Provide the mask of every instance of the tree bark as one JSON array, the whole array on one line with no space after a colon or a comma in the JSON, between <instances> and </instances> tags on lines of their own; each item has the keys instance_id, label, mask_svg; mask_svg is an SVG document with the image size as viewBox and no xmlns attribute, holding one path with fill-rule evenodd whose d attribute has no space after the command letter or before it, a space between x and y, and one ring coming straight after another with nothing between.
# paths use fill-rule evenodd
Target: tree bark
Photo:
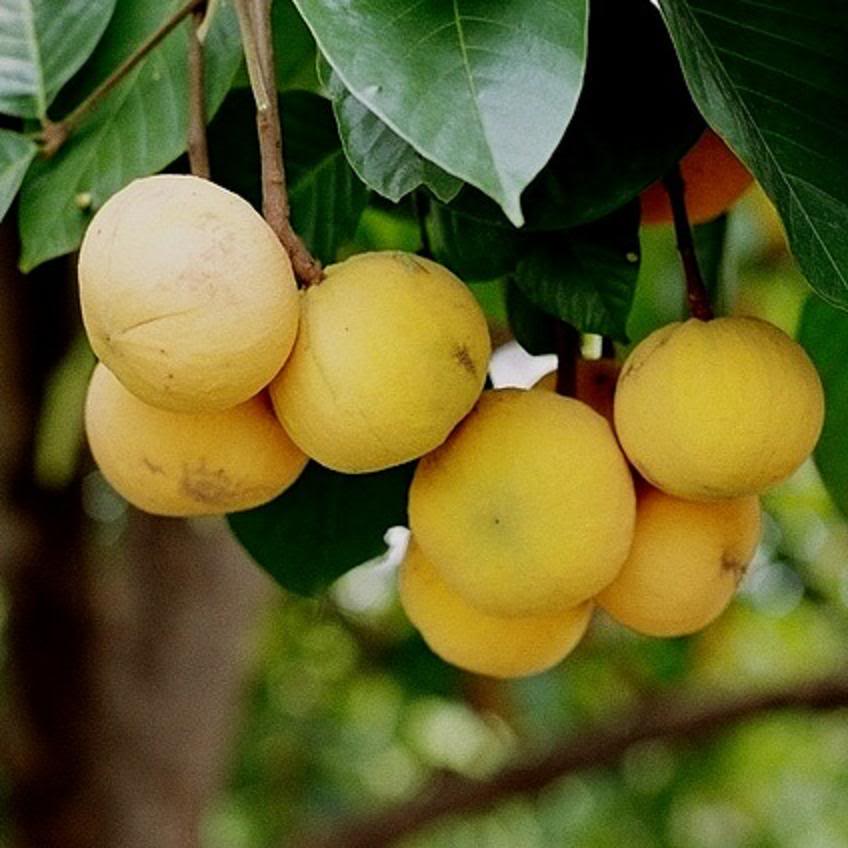
<instances>
[{"instance_id":1,"label":"tree bark","mask_svg":"<svg viewBox=\"0 0 848 848\"><path fill-rule=\"evenodd\" d=\"M202 814L223 780L238 712L241 686L249 660L250 635L271 589L268 581L250 564L222 524L213 522L201 532L185 522L152 518L130 510L125 530L116 540L83 513L79 482L58 493L38 488L32 473L34 437L46 381L79 327L75 281L66 262L51 263L25 279L14 270L19 248L12 227L0 226L0 403L0 572L7 601L5 705L0 720L0 757L10 791L8 816L17 848L195 848Z\"/></svg>"}]
</instances>

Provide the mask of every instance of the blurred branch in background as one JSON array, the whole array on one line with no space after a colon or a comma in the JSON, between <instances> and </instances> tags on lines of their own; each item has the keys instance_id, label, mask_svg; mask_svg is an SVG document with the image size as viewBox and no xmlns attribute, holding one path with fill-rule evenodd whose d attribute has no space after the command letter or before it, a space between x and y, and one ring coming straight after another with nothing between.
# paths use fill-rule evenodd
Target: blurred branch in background
<instances>
[{"instance_id":1,"label":"blurred branch in background","mask_svg":"<svg viewBox=\"0 0 848 848\"><path fill-rule=\"evenodd\" d=\"M548 753L507 768L489 780L477 781L455 776L440 776L409 802L367 816L339 822L331 829L293 840L286 848L371 848L390 845L445 816L485 810L517 793L536 793L560 778L579 771L613 765L636 743L659 740L681 743L701 743L730 727L768 712L779 710L833 710L848 707L848 676L800 684L770 692L741 696L711 704L670 699L653 701L632 714L609 724L583 728L573 738L564 741Z\"/></svg>"}]
</instances>

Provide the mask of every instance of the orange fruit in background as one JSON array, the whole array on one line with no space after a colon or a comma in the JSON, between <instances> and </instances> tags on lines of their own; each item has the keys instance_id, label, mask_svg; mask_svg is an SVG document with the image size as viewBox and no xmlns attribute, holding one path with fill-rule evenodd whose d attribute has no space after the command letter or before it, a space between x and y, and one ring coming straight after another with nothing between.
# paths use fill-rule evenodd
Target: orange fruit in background
<instances>
[{"instance_id":1,"label":"orange fruit in background","mask_svg":"<svg viewBox=\"0 0 848 848\"><path fill-rule=\"evenodd\" d=\"M753 176L719 136L711 130L706 131L679 163L684 185L686 207L690 223L695 224L703 223L717 217L728 209L745 191L753 181ZM659 180L643 191L640 197L641 209L642 224L662 224L671 223L673 219L671 205L663 182Z\"/></svg>"}]
</instances>

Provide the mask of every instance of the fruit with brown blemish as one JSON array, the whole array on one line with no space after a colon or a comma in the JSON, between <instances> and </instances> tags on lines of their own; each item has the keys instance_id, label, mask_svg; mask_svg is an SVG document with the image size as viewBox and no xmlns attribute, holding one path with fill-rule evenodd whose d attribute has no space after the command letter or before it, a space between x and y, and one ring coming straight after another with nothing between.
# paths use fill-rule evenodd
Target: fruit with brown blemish
<instances>
[{"instance_id":1,"label":"fruit with brown blemish","mask_svg":"<svg viewBox=\"0 0 848 848\"><path fill-rule=\"evenodd\" d=\"M327 268L325 280L302 293L300 327L292 355L269 389L283 426L306 454L331 469L351 473L375 471L414 459L436 448L473 406L483 387L491 350L486 319L467 287L444 267L424 258L401 252L377 252L357 255Z\"/></svg>"},{"instance_id":2,"label":"fruit with brown blemish","mask_svg":"<svg viewBox=\"0 0 848 848\"><path fill-rule=\"evenodd\" d=\"M282 429L264 393L228 409L216 412L182 413L157 408L132 395L103 364L96 365L86 398L85 423L89 446L102 474L118 493L139 509L164 516L190 516L218 514L251 508L271 500L291 485L305 467L307 459Z\"/></svg>"},{"instance_id":3,"label":"fruit with brown blemish","mask_svg":"<svg viewBox=\"0 0 848 848\"><path fill-rule=\"evenodd\" d=\"M758 498L754 496L705 503L688 501L669 495L644 484L639 491L636 522L632 549L617 578L597 596L597 603L615 619L633 630L648 635L668 637L693 633L708 625L727 607L755 552L760 535L760 508Z\"/></svg>"}]
</instances>

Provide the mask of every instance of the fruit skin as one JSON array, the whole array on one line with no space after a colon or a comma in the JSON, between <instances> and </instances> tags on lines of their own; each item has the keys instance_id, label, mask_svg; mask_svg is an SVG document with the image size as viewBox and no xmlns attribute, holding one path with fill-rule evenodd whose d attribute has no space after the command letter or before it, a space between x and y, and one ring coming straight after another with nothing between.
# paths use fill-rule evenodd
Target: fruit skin
<instances>
[{"instance_id":1,"label":"fruit skin","mask_svg":"<svg viewBox=\"0 0 848 848\"><path fill-rule=\"evenodd\" d=\"M498 678L524 677L542 672L555 665L574 649L585 633L591 618L593 605L589 602L553 616L501 617L490 615L475 608L447 586L437 570L425 557L413 539L400 570L399 579L400 600L407 615L433 651L446 661L469 671Z\"/></svg>"},{"instance_id":2,"label":"fruit skin","mask_svg":"<svg viewBox=\"0 0 848 848\"><path fill-rule=\"evenodd\" d=\"M614 411L616 432L628 458L647 481L668 493L691 500L711 500L755 494L788 477L812 451L823 425L824 393L817 372L801 346L772 324L751 317L726 317L704 322L693 319L659 328L636 347L625 362L617 386Z\"/></svg>"},{"instance_id":3,"label":"fruit skin","mask_svg":"<svg viewBox=\"0 0 848 848\"><path fill-rule=\"evenodd\" d=\"M582 402L543 391L506 389L484 392L477 406L439 449L421 459L411 484L409 504L410 526L424 554L435 564L446 583L470 604L494 615L517 616L557 614L589 599L614 579L627 555L631 543L635 513L635 495L630 472L608 423Z\"/></svg>"},{"instance_id":4,"label":"fruit skin","mask_svg":"<svg viewBox=\"0 0 848 848\"><path fill-rule=\"evenodd\" d=\"M325 281L303 293L301 325L292 355L269 389L280 419L294 441L311 457L331 469L349 473L369 472L400 464L418 457L438 446L475 403L484 383L491 348L485 317L467 287L441 265L413 255L395 251L360 254L327 269Z\"/></svg>"},{"instance_id":5,"label":"fruit skin","mask_svg":"<svg viewBox=\"0 0 848 848\"><path fill-rule=\"evenodd\" d=\"M685 204L690 224L700 224L715 218L727 210L745 191L752 183L753 177L721 138L711 130L707 130L679 163L684 185ZM665 188L661 180L646 188L640 196L642 224L670 224L673 219L671 207Z\"/></svg>"},{"instance_id":6,"label":"fruit skin","mask_svg":"<svg viewBox=\"0 0 848 848\"><path fill-rule=\"evenodd\" d=\"M208 181L193 176L159 175L136 180L110 198L95 215L82 242L79 263L80 296L84 322L93 350L128 389L147 402L165 409L192 412L226 409L247 400L261 390L279 370L294 344L299 312L297 290L289 258L269 226L244 199Z\"/></svg>"},{"instance_id":7,"label":"fruit skin","mask_svg":"<svg viewBox=\"0 0 848 848\"><path fill-rule=\"evenodd\" d=\"M91 451L104 477L131 504L150 513L167 516L211 515L251 508L274 498L296 480L308 461L304 454L294 445L277 422L266 395L260 395L225 411L191 414L158 409L133 396L102 363L94 369L86 400L85 423Z\"/></svg>"},{"instance_id":8,"label":"fruit skin","mask_svg":"<svg viewBox=\"0 0 848 848\"><path fill-rule=\"evenodd\" d=\"M639 493L634 541L630 554L617 579L596 597L597 603L620 623L642 634L664 637L679 636L698 631L715 619L729 604L758 544L761 529L759 499L753 496L706 503L686 501L646 486Z\"/></svg>"}]
</instances>

